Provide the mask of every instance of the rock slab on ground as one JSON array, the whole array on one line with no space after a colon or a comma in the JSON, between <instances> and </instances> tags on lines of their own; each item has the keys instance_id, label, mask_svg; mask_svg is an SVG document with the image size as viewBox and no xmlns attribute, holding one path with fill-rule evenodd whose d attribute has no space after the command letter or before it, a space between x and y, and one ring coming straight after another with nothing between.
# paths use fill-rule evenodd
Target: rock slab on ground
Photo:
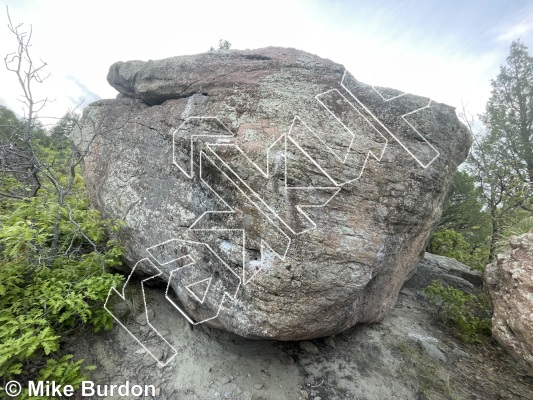
<instances>
[{"instance_id":1,"label":"rock slab on ground","mask_svg":"<svg viewBox=\"0 0 533 400\"><path fill-rule=\"evenodd\" d=\"M155 61L120 62L111 66L107 81L121 93L118 99L97 101L84 110L82 128L73 133L72 140L86 156L83 175L93 203L105 216L126 221L118 239L126 247L125 263L140 276L154 276L170 285L175 294L174 304L192 323L205 323L251 338L303 340L339 333L361 322L378 322L394 307L400 288L420 260L429 235L437 218L457 167L466 157L472 138L451 107L391 89L374 87L358 82L342 65L296 49L268 48L255 50L214 52Z\"/></svg>"},{"instance_id":2,"label":"rock slab on ground","mask_svg":"<svg viewBox=\"0 0 533 400\"><path fill-rule=\"evenodd\" d=\"M452 258L433 254L426 252L420 263L418 264L416 273L405 283L405 288L409 288L420 289L430 285L433 281L437 281L444 285L457 288L465 292L472 293L482 288L483 284L483 274L479 271L471 270L468 266Z\"/></svg>"},{"instance_id":3,"label":"rock slab on ground","mask_svg":"<svg viewBox=\"0 0 533 400\"><path fill-rule=\"evenodd\" d=\"M497 261L487 266L484 275L485 283L494 306L493 319L493 335L496 340L515 357L533 368L533 232L510 238L510 250L498 255Z\"/></svg>"}]
</instances>

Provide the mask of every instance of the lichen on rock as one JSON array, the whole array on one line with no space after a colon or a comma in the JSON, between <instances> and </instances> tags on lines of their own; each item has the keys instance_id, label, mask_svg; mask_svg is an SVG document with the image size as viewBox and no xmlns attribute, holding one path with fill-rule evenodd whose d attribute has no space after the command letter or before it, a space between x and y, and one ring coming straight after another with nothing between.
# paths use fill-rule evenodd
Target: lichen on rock
<instances>
[{"instance_id":1,"label":"lichen on rock","mask_svg":"<svg viewBox=\"0 0 533 400\"><path fill-rule=\"evenodd\" d=\"M486 267L484 274L485 283L493 304L493 337L518 360L533 368L533 232L519 236L511 237L509 242L510 250L498 255L497 260Z\"/></svg>"},{"instance_id":2,"label":"lichen on rock","mask_svg":"<svg viewBox=\"0 0 533 400\"><path fill-rule=\"evenodd\" d=\"M216 52L144 62L132 61L113 64L107 81L121 93L118 99L95 102L85 109L81 128L73 133L72 141L88 151L83 172L93 204L108 217L125 219L125 227L118 238L126 248L125 262L131 268L145 258L161 271L161 276L177 294L176 304L193 323L203 322L248 337L299 341L339 333L358 323L379 321L394 307L400 288L422 257L427 239L437 219L457 166L466 158L472 138L457 118L453 108L409 93L384 100L382 93L398 93L360 83L339 64L298 50L272 47L257 50Z\"/></svg>"}]
</instances>

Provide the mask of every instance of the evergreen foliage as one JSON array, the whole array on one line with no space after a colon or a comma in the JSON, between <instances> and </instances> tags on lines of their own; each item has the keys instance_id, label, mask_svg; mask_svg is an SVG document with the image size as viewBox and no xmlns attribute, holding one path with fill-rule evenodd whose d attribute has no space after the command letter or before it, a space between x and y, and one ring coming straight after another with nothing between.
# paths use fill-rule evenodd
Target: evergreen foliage
<instances>
[{"instance_id":1,"label":"evergreen foliage","mask_svg":"<svg viewBox=\"0 0 533 400\"><path fill-rule=\"evenodd\" d=\"M109 268L121 264L122 249L115 242L107 238L106 231L118 229L118 225L102 219L97 211L91 209L84 193L84 185L77 166L71 189L58 202L58 194L54 186L43 179L42 188L35 197L26 196L22 198L0 197L0 343L0 375L6 383L9 379L26 380L53 380L58 383L79 385L85 376L86 367L82 364L83 360L74 361L73 356L61 353L61 342L65 336L78 333L89 327L96 332L111 327L113 319L103 307L109 289L120 284L122 276L108 272ZM52 130L49 136L36 135L32 145L42 164L46 164L49 171L63 186L69 181L71 172L66 162L70 149L66 136L58 134L68 122L68 118L64 118ZM5 190L11 191L10 184L24 189L24 182L17 182L14 176L3 181ZM20 126L13 119L13 126Z\"/></svg>"},{"instance_id":2,"label":"evergreen foliage","mask_svg":"<svg viewBox=\"0 0 533 400\"><path fill-rule=\"evenodd\" d=\"M527 232L533 225L527 223L533 216L533 58L528 53L527 47L518 40L512 43L509 54L497 77L491 81L492 91L485 112L480 118L487 130L476 136L471 153L467 161L465 171L457 172L454 182L454 190L445 205L440 223L428 246L428 251L455 258L475 269L482 270L486 264L494 260L497 252L503 250L508 237L513 234ZM462 117L473 134L473 120L463 113Z\"/></svg>"},{"instance_id":3,"label":"evergreen foliage","mask_svg":"<svg viewBox=\"0 0 533 400\"><path fill-rule=\"evenodd\" d=\"M496 253L496 245L502 236L502 227L517 221L516 215L526 213L533 215L533 58L528 54L527 47L518 40L512 43L506 65L502 66L498 75L491 83L492 89L485 113L480 117L487 129L486 134L477 137L468 162L469 169L475 178L485 200L487 209L491 217L490 261L494 260Z\"/></svg>"},{"instance_id":4,"label":"evergreen foliage","mask_svg":"<svg viewBox=\"0 0 533 400\"><path fill-rule=\"evenodd\" d=\"M424 289L430 301L435 307L438 318L454 327L459 337L464 341L469 343L482 341L481 340L484 335L490 336L491 332L490 304L483 294L477 295L469 294L465 293L458 289L448 286L444 286L439 281L435 281Z\"/></svg>"},{"instance_id":5,"label":"evergreen foliage","mask_svg":"<svg viewBox=\"0 0 533 400\"><path fill-rule=\"evenodd\" d=\"M96 332L111 327L113 319L103 307L110 288L118 286L124 277L110 272L110 268L121 264L122 249L105 233L119 229L119 224L102 219L99 213L89 207L79 169L85 155L78 153L68 140L68 134L79 123L77 113L69 112L48 132L40 122L36 114L49 102L47 98L39 100L33 97L33 85L47 78L42 76L46 63L34 63L30 51L31 31L24 31L23 24L13 24L8 12L8 29L16 37L17 50L4 58L6 68L16 75L22 92L21 101L24 106L24 118L20 119L11 111L0 106L0 344L0 383L2 387L12 379L23 383L29 380L46 380L78 387L91 367L63 352L60 345L69 336L84 332L89 328ZM19 398L27 398L29 393L25 389Z\"/></svg>"},{"instance_id":6,"label":"evergreen foliage","mask_svg":"<svg viewBox=\"0 0 533 400\"><path fill-rule=\"evenodd\" d=\"M475 184L475 178L471 176L465 171L456 171L452 191L444 204L443 211L439 224L428 245L428 252L454 258L473 269L482 270L488 262L491 227L490 216L484 209L484 203L480 190Z\"/></svg>"},{"instance_id":7,"label":"evergreen foliage","mask_svg":"<svg viewBox=\"0 0 533 400\"><path fill-rule=\"evenodd\" d=\"M220 39L218 45L218 51L225 50L230 50L232 44L227 40L223 39ZM215 51L215 49L212 45L209 50L210 52Z\"/></svg>"}]
</instances>

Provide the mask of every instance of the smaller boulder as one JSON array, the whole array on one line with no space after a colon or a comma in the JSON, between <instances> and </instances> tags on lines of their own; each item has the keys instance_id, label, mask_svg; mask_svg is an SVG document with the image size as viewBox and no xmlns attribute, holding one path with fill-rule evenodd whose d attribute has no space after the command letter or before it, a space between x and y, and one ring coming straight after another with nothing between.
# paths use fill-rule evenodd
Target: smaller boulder
<instances>
[{"instance_id":1,"label":"smaller boulder","mask_svg":"<svg viewBox=\"0 0 533 400\"><path fill-rule=\"evenodd\" d=\"M517 359L533 367L533 232L510 238L510 250L498 255L496 262L488 265L485 270L484 277L485 283L494 307L492 332L495 339Z\"/></svg>"},{"instance_id":2,"label":"smaller boulder","mask_svg":"<svg viewBox=\"0 0 533 400\"><path fill-rule=\"evenodd\" d=\"M313 354L317 354L319 351L318 347L314 344L312 342L306 341L302 341L299 345L300 349L307 353Z\"/></svg>"},{"instance_id":3,"label":"smaller boulder","mask_svg":"<svg viewBox=\"0 0 533 400\"><path fill-rule=\"evenodd\" d=\"M483 277L481 272L472 270L464 264L452 258L432 254L426 252L423 259L418 265L416 271L405 284L403 288L421 289L429 285L435 280L446 286L451 286L467 293L472 293L482 288L483 284Z\"/></svg>"},{"instance_id":4,"label":"smaller boulder","mask_svg":"<svg viewBox=\"0 0 533 400\"><path fill-rule=\"evenodd\" d=\"M419 341L419 343L421 347L429 356L438 361L445 362L447 361L447 359L443 352L440 350L433 344L429 342L423 341Z\"/></svg>"}]
</instances>

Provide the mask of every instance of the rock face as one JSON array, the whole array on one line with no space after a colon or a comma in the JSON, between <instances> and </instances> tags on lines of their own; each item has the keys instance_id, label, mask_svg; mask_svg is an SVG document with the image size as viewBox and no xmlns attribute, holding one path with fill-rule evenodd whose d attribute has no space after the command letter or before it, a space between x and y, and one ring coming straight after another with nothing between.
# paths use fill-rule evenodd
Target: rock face
<instances>
[{"instance_id":1,"label":"rock face","mask_svg":"<svg viewBox=\"0 0 533 400\"><path fill-rule=\"evenodd\" d=\"M493 335L503 347L518 359L533 367L533 232L524 235L510 238L510 251L498 255L496 262L488 265L485 270L484 279L494 307L493 322Z\"/></svg>"},{"instance_id":2,"label":"rock face","mask_svg":"<svg viewBox=\"0 0 533 400\"><path fill-rule=\"evenodd\" d=\"M483 277L481 272L470 270L470 268L455 259L429 253L425 253L424 257L418 265L416 273L405 283L405 287L420 289L429 285L436 280L444 285L454 287L468 293L472 293L482 288L483 284Z\"/></svg>"},{"instance_id":3,"label":"rock face","mask_svg":"<svg viewBox=\"0 0 533 400\"><path fill-rule=\"evenodd\" d=\"M346 330L357 323L379 321L394 305L402 285L420 260L432 226L438 217L456 167L466 158L472 139L451 107L391 89L375 88L359 82L339 64L295 49L269 48L243 51L221 51L149 62L133 61L116 63L109 69L108 82L120 92L118 99L95 102L85 109L81 128L71 137L81 151L88 151L83 172L92 201L106 216L125 219L125 227L118 239L126 246L126 263L138 273L164 280L174 292L167 297L191 323L207 323L247 337L298 340L330 335Z\"/></svg>"}]
</instances>

